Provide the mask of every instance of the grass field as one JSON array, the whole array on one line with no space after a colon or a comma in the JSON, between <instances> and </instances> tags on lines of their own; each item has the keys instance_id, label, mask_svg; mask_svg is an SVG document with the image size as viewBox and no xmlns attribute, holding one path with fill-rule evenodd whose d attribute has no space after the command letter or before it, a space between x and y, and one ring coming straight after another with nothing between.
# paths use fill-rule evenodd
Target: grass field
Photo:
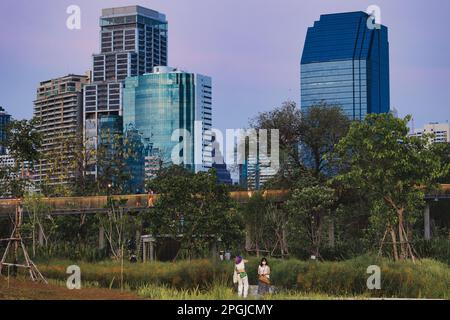
<instances>
[{"instance_id":1,"label":"grass field","mask_svg":"<svg viewBox=\"0 0 450 320\"><path fill-rule=\"evenodd\" d=\"M214 285L208 289L202 290L197 288L191 289L177 289L167 286L148 285L138 289L138 295L145 299L168 300L234 300L239 299L235 289L228 286L220 285ZM263 297L250 294L247 299L250 300L344 300L348 299L355 300L355 299L362 300L369 299L369 296L335 296L323 294L311 293L303 293L292 290L282 290L274 294L269 294Z\"/></svg>"},{"instance_id":2,"label":"grass field","mask_svg":"<svg viewBox=\"0 0 450 320\"><path fill-rule=\"evenodd\" d=\"M350 297L395 298L427 298L450 299L450 269L448 264L426 259L419 261L415 264L409 261L396 263L387 259L376 257L362 256L350 260L331 262L304 261L295 259L283 260L271 259L272 277L273 284L281 291L290 293L294 292L310 296ZM93 263L52 260L39 265L42 272L46 277L62 281L67 280L66 267L72 264L76 264L81 268L82 280L98 287L109 288L123 288L127 290L138 291L146 287L159 287L177 290L182 294L183 290L190 290L195 295L194 289L204 293L214 287L232 288L233 262L214 262L210 260L203 260L181 261L173 263L154 262L145 264L141 263L133 264L125 263L122 275L120 263L109 261ZM381 273L381 290L367 290L367 268L372 265L380 266ZM257 277L256 272L259 259L251 258L247 266L250 284L257 284Z\"/></svg>"},{"instance_id":3,"label":"grass field","mask_svg":"<svg viewBox=\"0 0 450 320\"><path fill-rule=\"evenodd\" d=\"M85 287L79 290L71 290L67 289L62 281L56 281L50 280L49 284L33 282L28 279L18 279L10 278L9 281L3 276L0 280L0 300L136 300L140 299L159 300L234 300L238 299L236 291L231 288L223 286L216 286L208 290L190 289L176 289L165 286L148 285L134 292L130 291L122 292L116 289L110 289L89 287ZM272 295L267 295L263 300L316 300L347 299L367 299L367 297L343 297L314 294L303 294L292 291L287 291ZM257 299L257 297L249 296L248 300Z\"/></svg>"},{"instance_id":4,"label":"grass field","mask_svg":"<svg viewBox=\"0 0 450 320\"><path fill-rule=\"evenodd\" d=\"M130 300L141 299L136 293L128 292L121 292L117 290L113 290L98 288L85 288L81 290L70 290L58 284L52 283L46 284L33 282L27 279L18 279L10 278L9 280L5 277L0 277L0 300Z\"/></svg>"},{"instance_id":5,"label":"grass field","mask_svg":"<svg viewBox=\"0 0 450 320\"><path fill-rule=\"evenodd\" d=\"M107 261L95 263L54 260L38 263L39 269L50 282L50 286L45 287L35 284L28 285L26 281L13 280L7 288L3 277L0 289L0 299L7 299L12 296L27 299L51 299L60 295L60 299L77 299L77 297L89 299L107 299L136 298L164 300L189 300L193 299L210 300L223 300L236 299L237 295L232 283L233 262L213 262L205 259L170 263L156 262L150 263L124 264L123 273L119 262ZM289 299L345 299L398 298L421 299L425 298L438 299L450 299L450 268L447 264L425 259L414 264L410 262L394 262L376 257L364 256L353 259L337 262L300 261L295 259L285 260L271 259L272 280L277 289L276 294L264 297L264 299L284 300ZM70 291L65 287L67 278L66 268L74 263L81 268L82 291ZM368 290L366 282L368 277L367 270L368 265L379 265L381 272L381 290ZM258 260L252 257L247 265L250 284L257 284L256 272Z\"/></svg>"}]
</instances>

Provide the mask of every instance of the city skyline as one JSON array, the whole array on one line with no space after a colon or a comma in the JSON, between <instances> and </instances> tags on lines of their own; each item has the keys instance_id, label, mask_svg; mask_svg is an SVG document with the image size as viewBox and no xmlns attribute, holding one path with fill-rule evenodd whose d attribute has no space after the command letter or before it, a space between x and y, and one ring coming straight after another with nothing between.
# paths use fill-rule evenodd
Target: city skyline
<instances>
[{"instance_id":1,"label":"city skyline","mask_svg":"<svg viewBox=\"0 0 450 320\"><path fill-rule=\"evenodd\" d=\"M208 6L209 10L199 10L209 3L202 1L185 4L173 1L98 1L93 4L86 1L77 1L82 13L81 30L70 31L64 26L68 15L65 11L71 3L63 0L56 4L44 1L37 4L20 1L13 4L0 3L1 12L12 12L1 19L2 49L0 55L3 72L0 83L5 90L0 97L0 103L15 119L30 118L33 111L33 98L36 85L42 80L60 77L69 73L82 73L91 67L91 54L98 51L98 19L102 8L137 4L165 13L171 26L169 32L170 43L168 64L210 75L214 79L216 114L213 125L219 129L245 127L249 119L261 111L266 111L289 99L299 103L299 60L307 30L322 14L351 11L363 11L373 2L347 1L337 4L330 1L323 1L318 4L307 1L268 1L265 6L256 6L256 1L249 0L244 3L233 1L215 3L214 7ZM433 0L425 5L400 1L394 4L386 1L378 1L382 14L382 23L390 27L391 59L391 107L397 108L400 116L413 114L416 127L434 121L445 122L449 118L444 110L450 99L450 93L445 88L450 79L450 63L444 58L450 54L450 44L445 41L445 30L441 27L447 5ZM232 25L223 23L231 13L235 18ZM263 23L270 12L272 24ZM27 17L28 23L20 24L22 15ZM430 14L422 17L421 12L426 8ZM406 37L407 32L414 32L414 37ZM253 25L247 24L248 20L257 21ZM246 77L236 77L240 72ZM14 28L16 33L7 33Z\"/></svg>"}]
</instances>

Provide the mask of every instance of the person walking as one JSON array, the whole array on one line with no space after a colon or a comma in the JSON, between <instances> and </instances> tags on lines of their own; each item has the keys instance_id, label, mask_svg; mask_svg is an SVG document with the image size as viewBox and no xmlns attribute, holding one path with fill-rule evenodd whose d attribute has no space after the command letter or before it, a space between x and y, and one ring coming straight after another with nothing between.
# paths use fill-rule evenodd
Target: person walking
<instances>
[{"instance_id":1,"label":"person walking","mask_svg":"<svg viewBox=\"0 0 450 320\"><path fill-rule=\"evenodd\" d=\"M242 256L237 256L235 260L234 276L233 279L235 283L238 283L238 293L239 297L247 298L248 294L249 284L248 280L248 276L245 269L245 263L248 262L241 257Z\"/></svg>"},{"instance_id":2,"label":"person walking","mask_svg":"<svg viewBox=\"0 0 450 320\"><path fill-rule=\"evenodd\" d=\"M270 275L271 271L268 262L266 258L263 258L260 263L258 267L258 293L259 295L263 295L269 293L270 285Z\"/></svg>"}]
</instances>

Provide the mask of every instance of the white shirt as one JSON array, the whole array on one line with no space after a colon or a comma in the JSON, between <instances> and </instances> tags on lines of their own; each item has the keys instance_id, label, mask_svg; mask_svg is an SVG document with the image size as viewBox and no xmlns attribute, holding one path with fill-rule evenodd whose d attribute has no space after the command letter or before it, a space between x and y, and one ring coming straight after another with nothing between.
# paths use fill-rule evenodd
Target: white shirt
<instances>
[{"instance_id":1,"label":"white shirt","mask_svg":"<svg viewBox=\"0 0 450 320\"><path fill-rule=\"evenodd\" d=\"M237 270L239 270L245 272L245 264L243 259L239 264L235 264L236 271Z\"/></svg>"},{"instance_id":2,"label":"white shirt","mask_svg":"<svg viewBox=\"0 0 450 320\"><path fill-rule=\"evenodd\" d=\"M258 274L261 275L265 274L267 278L270 278L270 267L268 265L264 265L264 266L259 265L258 268Z\"/></svg>"}]
</instances>

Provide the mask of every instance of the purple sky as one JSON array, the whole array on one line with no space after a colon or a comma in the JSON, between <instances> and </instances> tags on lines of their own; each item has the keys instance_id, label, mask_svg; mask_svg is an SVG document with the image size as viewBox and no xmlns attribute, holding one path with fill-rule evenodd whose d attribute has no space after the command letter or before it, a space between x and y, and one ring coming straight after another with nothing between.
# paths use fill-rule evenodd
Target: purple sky
<instances>
[{"instance_id":1,"label":"purple sky","mask_svg":"<svg viewBox=\"0 0 450 320\"><path fill-rule=\"evenodd\" d=\"M249 118L261 111L269 110L287 99L299 101L299 62L307 29L321 14L350 11L364 11L371 3L380 6L382 11L382 23L389 27L391 75L391 105L397 107L401 116L412 113L417 127L427 122L450 120L450 41L448 23L449 1L435 0L420 1L398 0L224 0L154 0L150 1L86 0L1 0L0 5L0 104L16 118L28 118L32 116L33 102L37 85L41 81L71 73L82 73L91 67L91 53L98 53L99 32L98 19L101 13L101 8L137 4L165 13L169 22L169 64L188 71L206 74L213 77L214 126L221 129L246 127ZM82 29L78 31L67 30L65 23L67 18L66 9L71 3L81 6Z\"/></svg>"}]
</instances>

